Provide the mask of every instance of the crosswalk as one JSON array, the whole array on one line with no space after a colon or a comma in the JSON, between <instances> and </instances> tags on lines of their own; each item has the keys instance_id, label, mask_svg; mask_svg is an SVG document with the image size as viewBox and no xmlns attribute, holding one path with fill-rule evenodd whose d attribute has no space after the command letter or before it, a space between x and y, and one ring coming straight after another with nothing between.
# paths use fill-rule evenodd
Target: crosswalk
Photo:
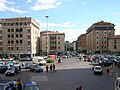
<instances>
[{"instance_id":1,"label":"crosswalk","mask_svg":"<svg viewBox=\"0 0 120 90\"><path fill-rule=\"evenodd\" d=\"M33 76L31 77L31 81L48 81L48 79L47 75L43 75L45 76Z\"/></svg>"}]
</instances>

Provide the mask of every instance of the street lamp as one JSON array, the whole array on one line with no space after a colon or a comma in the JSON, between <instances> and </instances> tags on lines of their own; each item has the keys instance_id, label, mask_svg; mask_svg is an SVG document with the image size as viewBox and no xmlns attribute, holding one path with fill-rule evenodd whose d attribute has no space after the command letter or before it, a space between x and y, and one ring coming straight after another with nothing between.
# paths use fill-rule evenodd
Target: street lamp
<instances>
[{"instance_id":1,"label":"street lamp","mask_svg":"<svg viewBox=\"0 0 120 90\"><path fill-rule=\"evenodd\" d=\"M46 27L47 33L47 57L48 55L48 17L50 16L45 16L47 20L47 29Z\"/></svg>"}]
</instances>

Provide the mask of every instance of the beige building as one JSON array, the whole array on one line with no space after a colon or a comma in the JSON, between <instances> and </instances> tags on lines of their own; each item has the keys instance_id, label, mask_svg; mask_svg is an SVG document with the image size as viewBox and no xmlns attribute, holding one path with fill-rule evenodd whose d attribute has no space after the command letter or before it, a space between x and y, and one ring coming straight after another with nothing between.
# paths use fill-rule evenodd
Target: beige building
<instances>
[{"instance_id":1,"label":"beige building","mask_svg":"<svg viewBox=\"0 0 120 90\"><path fill-rule=\"evenodd\" d=\"M76 45L77 45L77 51L80 52L85 52L87 50L86 39L86 33L84 34L82 34L78 37Z\"/></svg>"},{"instance_id":2,"label":"beige building","mask_svg":"<svg viewBox=\"0 0 120 90\"><path fill-rule=\"evenodd\" d=\"M1 28L0 31L0 55L3 56L1 55L8 56L18 56L19 58L28 56L29 57L33 57L34 55L39 53L39 40L40 36L39 23L37 21L30 17L17 17L15 18L6 18L0 19Z\"/></svg>"},{"instance_id":3,"label":"beige building","mask_svg":"<svg viewBox=\"0 0 120 90\"><path fill-rule=\"evenodd\" d=\"M57 31L56 32L52 31L42 31L44 32L40 32L41 38L41 53L44 55L50 54L54 54L63 53L65 50L64 46L65 34L63 33L61 33Z\"/></svg>"},{"instance_id":4,"label":"beige building","mask_svg":"<svg viewBox=\"0 0 120 90\"><path fill-rule=\"evenodd\" d=\"M108 46L110 51L114 53L120 53L120 35L118 35L108 38Z\"/></svg>"},{"instance_id":5,"label":"beige building","mask_svg":"<svg viewBox=\"0 0 120 90\"><path fill-rule=\"evenodd\" d=\"M114 36L115 34L115 28L114 30L115 25L111 23L102 21L101 21L99 22L98 22L94 24L89 28L87 30L87 44L86 42L87 47L87 51L90 53L103 53L107 51L108 51L108 43L107 39L110 37Z\"/></svg>"}]
</instances>

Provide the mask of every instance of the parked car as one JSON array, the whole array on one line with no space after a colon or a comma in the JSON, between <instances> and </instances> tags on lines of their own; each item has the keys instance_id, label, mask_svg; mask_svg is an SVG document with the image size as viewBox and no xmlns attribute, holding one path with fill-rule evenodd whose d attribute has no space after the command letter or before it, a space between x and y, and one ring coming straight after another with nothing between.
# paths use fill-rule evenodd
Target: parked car
<instances>
[{"instance_id":1,"label":"parked car","mask_svg":"<svg viewBox=\"0 0 120 90\"><path fill-rule=\"evenodd\" d=\"M120 60L117 64L117 67L120 68Z\"/></svg>"},{"instance_id":2,"label":"parked car","mask_svg":"<svg viewBox=\"0 0 120 90\"><path fill-rule=\"evenodd\" d=\"M20 71L18 70L20 69L14 66L13 66L9 68L8 68L5 73L6 76L15 75L19 73Z\"/></svg>"},{"instance_id":3,"label":"parked car","mask_svg":"<svg viewBox=\"0 0 120 90\"><path fill-rule=\"evenodd\" d=\"M110 66L114 64L114 62L110 60L104 60L101 62L101 66Z\"/></svg>"},{"instance_id":4,"label":"parked car","mask_svg":"<svg viewBox=\"0 0 120 90\"><path fill-rule=\"evenodd\" d=\"M0 81L0 90L18 90L17 87L18 86L14 84L14 81L7 81L3 80L5 81Z\"/></svg>"},{"instance_id":5,"label":"parked car","mask_svg":"<svg viewBox=\"0 0 120 90\"><path fill-rule=\"evenodd\" d=\"M116 81L115 82L115 90L120 90L120 77L117 77Z\"/></svg>"},{"instance_id":6,"label":"parked car","mask_svg":"<svg viewBox=\"0 0 120 90\"><path fill-rule=\"evenodd\" d=\"M95 66L94 69L94 74L102 74L102 67L100 66Z\"/></svg>"},{"instance_id":7,"label":"parked car","mask_svg":"<svg viewBox=\"0 0 120 90\"><path fill-rule=\"evenodd\" d=\"M28 83L24 83L23 88L23 90L40 90L39 85L35 82L26 82Z\"/></svg>"},{"instance_id":8,"label":"parked car","mask_svg":"<svg viewBox=\"0 0 120 90\"><path fill-rule=\"evenodd\" d=\"M40 68L42 67L37 64L34 64L36 65L32 65L30 68L30 71L37 72L43 72L43 68Z\"/></svg>"},{"instance_id":9,"label":"parked car","mask_svg":"<svg viewBox=\"0 0 120 90\"><path fill-rule=\"evenodd\" d=\"M30 69L33 64L32 62L27 62L26 64L25 62L24 68L26 69Z\"/></svg>"},{"instance_id":10,"label":"parked car","mask_svg":"<svg viewBox=\"0 0 120 90\"><path fill-rule=\"evenodd\" d=\"M44 57L38 56L34 57L33 57L32 61L34 64L45 65L46 65L46 59L45 61Z\"/></svg>"},{"instance_id":11,"label":"parked car","mask_svg":"<svg viewBox=\"0 0 120 90\"><path fill-rule=\"evenodd\" d=\"M6 65L1 65L0 68L0 73L5 73L8 68L8 66Z\"/></svg>"}]
</instances>

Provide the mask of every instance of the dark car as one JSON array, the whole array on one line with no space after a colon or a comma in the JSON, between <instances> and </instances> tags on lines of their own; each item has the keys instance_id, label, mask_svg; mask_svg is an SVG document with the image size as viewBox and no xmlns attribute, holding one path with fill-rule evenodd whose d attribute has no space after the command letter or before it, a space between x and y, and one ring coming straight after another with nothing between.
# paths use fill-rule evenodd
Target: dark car
<instances>
[{"instance_id":1,"label":"dark car","mask_svg":"<svg viewBox=\"0 0 120 90\"><path fill-rule=\"evenodd\" d=\"M19 73L20 71L18 70L20 69L14 66L13 66L9 68L8 68L5 73L6 76L15 75Z\"/></svg>"},{"instance_id":2,"label":"dark car","mask_svg":"<svg viewBox=\"0 0 120 90\"><path fill-rule=\"evenodd\" d=\"M40 90L39 85L35 82L26 82L28 83L24 83L23 88L23 90Z\"/></svg>"},{"instance_id":3,"label":"dark car","mask_svg":"<svg viewBox=\"0 0 120 90\"><path fill-rule=\"evenodd\" d=\"M40 68L42 67L37 64L34 64L36 65L32 65L30 68L30 71L39 72L43 72L43 68Z\"/></svg>"},{"instance_id":4,"label":"dark car","mask_svg":"<svg viewBox=\"0 0 120 90\"><path fill-rule=\"evenodd\" d=\"M5 73L8 68L9 67L5 65L1 65L0 68L0 73Z\"/></svg>"},{"instance_id":5,"label":"dark car","mask_svg":"<svg viewBox=\"0 0 120 90\"><path fill-rule=\"evenodd\" d=\"M104 60L101 62L101 66L110 66L114 64L114 62L110 60Z\"/></svg>"},{"instance_id":6,"label":"dark car","mask_svg":"<svg viewBox=\"0 0 120 90\"><path fill-rule=\"evenodd\" d=\"M26 62L24 68L27 69L31 69L29 68L33 65L32 62L28 62L27 64Z\"/></svg>"},{"instance_id":7,"label":"dark car","mask_svg":"<svg viewBox=\"0 0 120 90\"><path fill-rule=\"evenodd\" d=\"M117 64L117 67L120 68L120 60Z\"/></svg>"}]
</instances>

